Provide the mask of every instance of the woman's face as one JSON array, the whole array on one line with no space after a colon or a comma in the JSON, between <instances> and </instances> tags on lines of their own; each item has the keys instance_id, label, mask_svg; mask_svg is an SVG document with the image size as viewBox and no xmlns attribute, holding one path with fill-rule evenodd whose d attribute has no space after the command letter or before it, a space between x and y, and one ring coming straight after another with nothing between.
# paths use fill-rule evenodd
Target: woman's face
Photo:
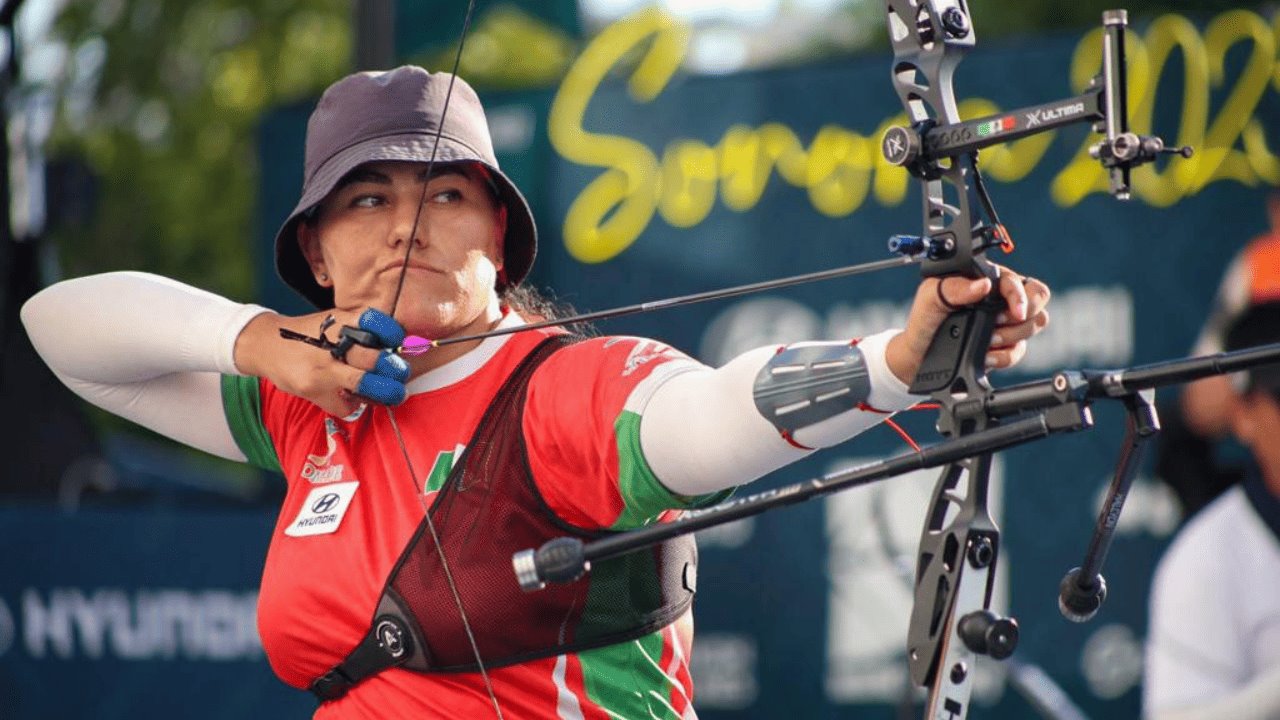
<instances>
[{"instance_id":1,"label":"woman's face","mask_svg":"<svg viewBox=\"0 0 1280 720\"><path fill-rule=\"evenodd\" d=\"M407 253L408 264L395 316L408 331L433 339L481 329L496 320L499 314L494 286L501 265L505 219L479 170L471 165L435 166L431 178L425 177L426 163L386 161L363 164L347 175L319 206L317 218L299 225L298 241L319 285L333 288L337 309L359 311L372 306L390 312ZM418 213L425 182L426 200ZM417 217L417 231L411 237Z\"/></svg>"}]
</instances>

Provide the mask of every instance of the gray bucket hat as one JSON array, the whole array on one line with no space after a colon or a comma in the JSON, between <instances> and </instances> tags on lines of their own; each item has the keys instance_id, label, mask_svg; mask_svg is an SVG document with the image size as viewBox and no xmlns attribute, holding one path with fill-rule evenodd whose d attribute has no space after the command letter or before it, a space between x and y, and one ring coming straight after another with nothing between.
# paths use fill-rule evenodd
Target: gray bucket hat
<instances>
[{"instance_id":1,"label":"gray bucket hat","mask_svg":"<svg viewBox=\"0 0 1280 720\"><path fill-rule=\"evenodd\" d=\"M284 282L320 309L334 307L333 291L318 285L297 243L297 223L332 191L340 179L361 164L373 161L430 161L451 76L446 73L430 73L417 66L403 66L390 71L356 73L339 80L325 91L307 123L302 197L275 237L276 270ZM498 198L507 207L507 226L504 244L504 277L498 289L519 284L529 271L536 253L536 227L526 199L498 167L483 108L473 89L461 78L455 79L435 157L437 163L477 162L489 169Z\"/></svg>"}]
</instances>

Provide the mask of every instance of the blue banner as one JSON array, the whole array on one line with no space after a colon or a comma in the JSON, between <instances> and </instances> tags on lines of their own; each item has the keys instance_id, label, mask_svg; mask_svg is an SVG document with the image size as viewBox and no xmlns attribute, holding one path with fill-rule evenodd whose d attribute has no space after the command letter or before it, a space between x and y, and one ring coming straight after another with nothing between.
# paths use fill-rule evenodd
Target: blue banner
<instances>
[{"instance_id":1,"label":"blue banner","mask_svg":"<svg viewBox=\"0 0 1280 720\"><path fill-rule=\"evenodd\" d=\"M275 515L274 509L205 511L138 508L63 510L32 506L0 508L0 543L9 550L0 559L0 717L15 720L83 719L309 717L317 703L308 695L283 685L269 670L256 629L257 588Z\"/></svg>"}]
</instances>

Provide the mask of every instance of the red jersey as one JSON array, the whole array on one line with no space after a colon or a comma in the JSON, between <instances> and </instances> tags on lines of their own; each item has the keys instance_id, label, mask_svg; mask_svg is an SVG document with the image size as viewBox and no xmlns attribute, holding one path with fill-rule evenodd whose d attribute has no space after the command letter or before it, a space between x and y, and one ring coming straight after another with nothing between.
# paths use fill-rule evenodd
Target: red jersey
<instances>
[{"instance_id":1,"label":"red jersey","mask_svg":"<svg viewBox=\"0 0 1280 720\"><path fill-rule=\"evenodd\" d=\"M504 379L547 334L544 330L488 339L474 351L409 383L410 397L395 412L415 476L412 480L384 407L372 406L351 422L329 417L318 407L255 378L225 378L224 403L234 435L252 462L283 471L289 486L267 556L259 599L259 631L272 669L288 684L302 688L336 665L364 638L387 577ZM536 370L529 383L523 426L532 477L551 509L565 521L584 527L625 529L656 521L670 510L719 499L675 497L658 482L639 451L639 419L649 395L664 376L702 365L650 339L595 338L559 350ZM503 714L520 718L692 717L692 685L677 623L639 640L489 671ZM316 718L475 718L495 715L480 673L424 674L393 668L366 679L340 699L322 704Z\"/></svg>"}]
</instances>

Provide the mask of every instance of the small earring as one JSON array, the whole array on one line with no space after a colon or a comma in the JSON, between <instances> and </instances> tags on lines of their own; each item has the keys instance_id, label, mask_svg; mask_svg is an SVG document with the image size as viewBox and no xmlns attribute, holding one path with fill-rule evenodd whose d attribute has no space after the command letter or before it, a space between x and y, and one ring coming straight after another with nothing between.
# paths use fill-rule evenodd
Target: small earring
<instances>
[{"instance_id":1,"label":"small earring","mask_svg":"<svg viewBox=\"0 0 1280 720\"><path fill-rule=\"evenodd\" d=\"M329 280L329 276L325 273L321 272L319 278L322 282L325 282Z\"/></svg>"}]
</instances>

